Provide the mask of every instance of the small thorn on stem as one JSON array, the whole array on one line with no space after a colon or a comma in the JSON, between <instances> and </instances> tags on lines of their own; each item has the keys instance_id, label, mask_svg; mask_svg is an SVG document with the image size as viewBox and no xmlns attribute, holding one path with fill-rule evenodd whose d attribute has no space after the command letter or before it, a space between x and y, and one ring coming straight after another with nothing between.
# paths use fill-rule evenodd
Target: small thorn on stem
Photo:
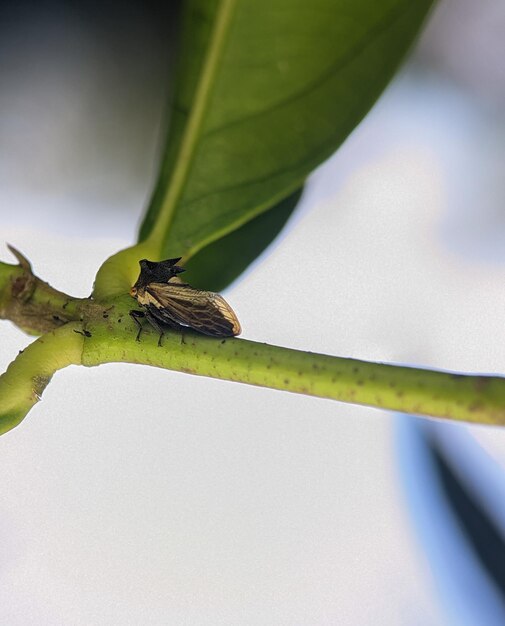
<instances>
[{"instance_id":1,"label":"small thorn on stem","mask_svg":"<svg viewBox=\"0 0 505 626\"><path fill-rule=\"evenodd\" d=\"M14 256L18 262L21 268L31 273L32 271L31 265L27 258L19 251L11 245L7 243L7 247Z\"/></svg>"}]
</instances>

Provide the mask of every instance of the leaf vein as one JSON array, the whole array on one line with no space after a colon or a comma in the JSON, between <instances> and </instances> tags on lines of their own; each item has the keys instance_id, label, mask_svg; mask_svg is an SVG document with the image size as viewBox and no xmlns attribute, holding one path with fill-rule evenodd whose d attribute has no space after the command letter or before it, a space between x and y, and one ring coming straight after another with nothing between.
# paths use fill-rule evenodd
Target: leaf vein
<instances>
[{"instance_id":1,"label":"leaf vein","mask_svg":"<svg viewBox=\"0 0 505 626\"><path fill-rule=\"evenodd\" d=\"M228 129L262 117L293 103L301 99L306 95L325 84L341 71L357 57L375 42L393 23L402 18L409 8L411 8L411 3L408 1L395 6L388 14L373 27L366 32L361 39L340 58L335 61L326 72L322 74L313 81L298 91L272 105L267 108L229 122L206 132L204 136L209 137Z\"/></svg>"}]
</instances>

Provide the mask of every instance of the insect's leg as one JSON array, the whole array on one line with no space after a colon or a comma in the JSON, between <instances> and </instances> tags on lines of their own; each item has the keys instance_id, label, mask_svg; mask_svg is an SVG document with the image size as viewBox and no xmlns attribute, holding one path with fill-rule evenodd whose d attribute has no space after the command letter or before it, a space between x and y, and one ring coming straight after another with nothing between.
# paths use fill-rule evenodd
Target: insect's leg
<instances>
[{"instance_id":1,"label":"insect's leg","mask_svg":"<svg viewBox=\"0 0 505 626\"><path fill-rule=\"evenodd\" d=\"M146 317L145 313L141 311L135 310L130 310L129 314L138 327L138 332L136 337L136 341L140 341L140 335L142 331L143 327L142 324L139 320L139 318L141 319Z\"/></svg>"},{"instance_id":2,"label":"insect's leg","mask_svg":"<svg viewBox=\"0 0 505 626\"><path fill-rule=\"evenodd\" d=\"M181 345L185 343L186 345L184 332L188 328L184 326L173 320L169 320L165 317L164 323L166 326L179 332L180 334L180 341Z\"/></svg>"},{"instance_id":3,"label":"insect's leg","mask_svg":"<svg viewBox=\"0 0 505 626\"><path fill-rule=\"evenodd\" d=\"M144 312L146 318L152 326L159 332L158 347L161 347L161 341L165 331L158 321L156 317L148 311Z\"/></svg>"},{"instance_id":4,"label":"insect's leg","mask_svg":"<svg viewBox=\"0 0 505 626\"><path fill-rule=\"evenodd\" d=\"M80 330L74 329L74 332L78 334L80 334L86 337L92 337L92 334L87 330Z\"/></svg>"}]
</instances>

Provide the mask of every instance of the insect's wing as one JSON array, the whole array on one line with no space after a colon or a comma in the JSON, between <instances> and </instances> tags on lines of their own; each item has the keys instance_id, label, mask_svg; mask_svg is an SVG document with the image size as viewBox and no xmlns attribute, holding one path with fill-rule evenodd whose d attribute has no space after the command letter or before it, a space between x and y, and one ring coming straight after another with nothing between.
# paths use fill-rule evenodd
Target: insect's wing
<instances>
[{"instance_id":1,"label":"insect's wing","mask_svg":"<svg viewBox=\"0 0 505 626\"><path fill-rule=\"evenodd\" d=\"M217 293L195 289L186 284L168 283L152 283L145 289L150 297L150 303L156 307L151 309L156 316L162 320L164 316L177 323L191 328L207 335L226 337L240 334L241 330L240 324L235 314L224 298Z\"/></svg>"}]
</instances>

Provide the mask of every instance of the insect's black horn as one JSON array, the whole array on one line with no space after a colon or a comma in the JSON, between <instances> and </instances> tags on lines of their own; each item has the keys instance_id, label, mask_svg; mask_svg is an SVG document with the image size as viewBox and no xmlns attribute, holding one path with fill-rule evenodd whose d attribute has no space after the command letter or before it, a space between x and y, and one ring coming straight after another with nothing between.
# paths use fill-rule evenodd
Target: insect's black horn
<instances>
[{"instance_id":1,"label":"insect's black horn","mask_svg":"<svg viewBox=\"0 0 505 626\"><path fill-rule=\"evenodd\" d=\"M176 265L175 264L172 268L173 272L176 274L178 274L186 271L186 269Z\"/></svg>"},{"instance_id":2,"label":"insect's black horn","mask_svg":"<svg viewBox=\"0 0 505 626\"><path fill-rule=\"evenodd\" d=\"M152 269L156 267L157 265L157 263L146 259L143 259L139 261L139 266L140 264L141 269Z\"/></svg>"}]
</instances>

